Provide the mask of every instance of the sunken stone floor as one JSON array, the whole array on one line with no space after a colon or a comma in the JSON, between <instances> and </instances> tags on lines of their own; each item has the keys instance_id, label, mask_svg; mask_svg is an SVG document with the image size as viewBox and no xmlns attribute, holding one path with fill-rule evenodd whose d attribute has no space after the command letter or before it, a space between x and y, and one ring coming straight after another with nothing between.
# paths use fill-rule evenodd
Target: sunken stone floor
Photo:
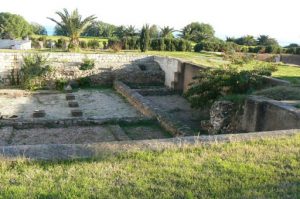
<instances>
[{"instance_id":1,"label":"sunken stone floor","mask_svg":"<svg viewBox=\"0 0 300 199\"><path fill-rule=\"evenodd\" d=\"M121 97L111 89L90 89L86 90L80 90L71 94L71 98L67 101L65 93L36 93L34 94L30 93L14 92L6 93L6 95L0 95L0 114L2 118L27 119L33 118L34 111L41 110L45 112L44 116L37 115L37 119L54 120L73 118L72 111L77 110L82 111L82 115L75 115L75 117L80 116L87 118L99 119L110 118L137 117L141 117L141 114Z\"/></svg>"},{"instance_id":2,"label":"sunken stone floor","mask_svg":"<svg viewBox=\"0 0 300 199\"><path fill-rule=\"evenodd\" d=\"M152 139L169 138L170 134L161 128L157 121L146 117L112 89L85 89L70 93L65 93L49 91L35 92L27 92L20 90L0 90L0 146L19 145L60 144L87 144L103 142ZM75 121L82 121L80 125ZM65 123L62 121L68 121L72 123ZM33 125L34 126L27 125L28 123Z\"/></svg>"}]
</instances>

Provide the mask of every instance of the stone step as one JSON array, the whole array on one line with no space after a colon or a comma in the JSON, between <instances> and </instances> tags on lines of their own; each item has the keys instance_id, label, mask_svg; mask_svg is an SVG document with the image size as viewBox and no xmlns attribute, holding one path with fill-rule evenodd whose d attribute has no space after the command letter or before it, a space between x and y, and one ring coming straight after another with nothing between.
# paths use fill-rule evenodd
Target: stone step
<instances>
[{"instance_id":1,"label":"stone step","mask_svg":"<svg viewBox=\"0 0 300 199\"><path fill-rule=\"evenodd\" d=\"M131 140L119 125L110 125L109 128L111 132L118 141L122 141Z\"/></svg>"}]
</instances>

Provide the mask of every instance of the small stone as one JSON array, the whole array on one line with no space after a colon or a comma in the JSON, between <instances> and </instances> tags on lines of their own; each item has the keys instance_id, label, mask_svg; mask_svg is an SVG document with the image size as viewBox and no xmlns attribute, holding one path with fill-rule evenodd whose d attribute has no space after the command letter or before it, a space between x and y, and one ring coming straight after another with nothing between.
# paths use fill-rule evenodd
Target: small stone
<instances>
[{"instance_id":1,"label":"small stone","mask_svg":"<svg viewBox=\"0 0 300 199\"><path fill-rule=\"evenodd\" d=\"M74 109L76 110L71 110L71 115L74 117L81 117L83 114L82 110L78 109Z\"/></svg>"},{"instance_id":2,"label":"small stone","mask_svg":"<svg viewBox=\"0 0 300 199\"><path fill-rule=\"evenodd\" d=\"M68 103L69 107L73 107L71 108L75 107L79 107L79 105L77 101L69 101Z\"/></svg>"},{"instance_id":3,"label":"small stone","mask_svg":"<svg viewBox=\"0 0 300 199\"><path fill-rule=\"evenodd\" d=\"M68 93L72 93L72 87L69 85L67 85L64 89L65 92Z\"/></svg>"},{"instance_id":4,"label":"small stone","mask_svg":"<svg viewBox=\"0 0 300 199\"><path fill-rule=\"evenodd\" d=\"M35 110L33 114L34 119L35 118L38 118L45 117L46 114L44 110Z\"/></svg>"},{"instance_id":5,"label":"small stone","mask_svg":"<svg viewBox=\"0 0 300 199\"><path fill-rule=\"evenodd\" d=\"M75 100L75 95L74 95L70 93L66 94L66 100L69 100L67 101L71 100Z\"/></svg>"}]
</instances>

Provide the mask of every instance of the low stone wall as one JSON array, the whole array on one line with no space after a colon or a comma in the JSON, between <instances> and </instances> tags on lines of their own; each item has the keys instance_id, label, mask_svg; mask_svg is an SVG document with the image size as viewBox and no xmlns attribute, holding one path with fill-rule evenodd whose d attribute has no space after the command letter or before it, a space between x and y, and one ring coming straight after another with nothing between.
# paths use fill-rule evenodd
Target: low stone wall
<instances>
[{"instance_id":1,"label":"low stone wall","mask_svg":"<svg viewBox=\"0 0 300 199\"><path fill-rule=\"evenodd\" d=\"M51 74L47 77L50 83L58 79L75 80L84 77L90 77L93 85L106 84L112 84L114 79L119 79L125 82L152 84L163 84L165 74L160 68L155 65L154 59L152 56L142 55L99 54L91 54L69 53L40 53L48 58L49 64L53 69ZM0 84L9 85L9 77L11 74L12 69L19 70L23 62L23 57L30 53L0 53ZM95 65L94 69L84 71L79 69L84 58L94 59ZM141 66L147 65L146 69L139 67Z\"/></svg>"},{"instance_id":2,"label":"low stone wall","mask_svg":"<svg viewBox=\"0 0 300 199\"><path fill-rule=\"evenodd\" d=\"M160 110L160 108L155 106L152 102L145 98L141 95L135 90L130 89L130 87L119 81L115 81L114 84L114 88L122 95L135 107L146 116L156 118L163 128L175 136L183 136L188 134L192 134L192 130L188 127L178 121L174 121L176 120L170 118L166 113Z\"/></svg>"},{"instance_id":3,"label":"low stone wall","mask_svg":"<svg viewBox=\"0 0 300 199\"><path fill-rule=\"evenodd\" d=\"M245 131L261 131L278 130L293 129L300 128L300 110L294 107L284 103L266 98L257 96L250 96L246 101L244 107L244 113L242 117L241 124L241 129Z\"/></svg>"},{"instance_id":4,"label":"low stone wall","mask_svg":"<svg viewBox=\"0 0 300 199\"><path fill-rule=\"evenodd\" d=\"M271 139L282 139L293 136L299 135L300 130L295 130L263 132L256 133L238 134L217 135L209 136L201 136L181 137L166 139L145 140L133 141L122 141L106 142L91 144L66 144L34 145L0 146L0 157L7 159L14 159L19 157L37 160L67 160L87 158L98 158L109 155L126 152L135 151L148 150L159 151L167 149L174 149L199 146L206 144L247 141Z\"/></svg>"},{"instance_id":5,"label":"low stone wall","mask_svg":"<svg viewBox=\"0 0 300 199\"><path fill-rule=\"evenodd\" d=\"M288 54L284 54L282 55L281 56L281 62L288 64L291 64L300 66L300 55L292 55Z\"/></svg>"}]
</instances>

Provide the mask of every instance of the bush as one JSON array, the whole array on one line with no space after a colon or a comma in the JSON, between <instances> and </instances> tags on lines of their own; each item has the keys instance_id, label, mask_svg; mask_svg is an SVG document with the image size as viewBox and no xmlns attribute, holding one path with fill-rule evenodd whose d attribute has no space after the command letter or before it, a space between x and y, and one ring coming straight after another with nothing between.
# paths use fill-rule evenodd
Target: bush
<instances>
[{"instance_id":1,"label":"bush","mask_svg":"<svg viewBox=\"0 0 300 199\"><path fill-rule=\"evenodd\" d=\"M26 89L34 90L37 89L41 88L45 85L46 77L49 72L51 72L51 69L49 65L47 65L47 58L40 54L34 54L32 55L28 55L24 57L23 58L23 63L21 67L20 73L21 81L21 85Z\"/></svg>"},{"instance_id":2,"label":"bush","mask_svg":"<svg viewBox=\"0 0 300 199\"><path fill-rule=\"evenodd\" d=\"M213 102L224 96L239 94L248 94L258 88L262 87L263 83L263 79L261 75L264 71L259 70L243 71L239 71L235 69L231 68L226 70L222 69L212 69L200 70L198 75L195 77L193 82L188 90L185 95L190 102L192 106L196 108L203 107L211 106Z\"/></svg>"},{"instance_id":3,"label":"bush","mask_svg":"<svg viewBox=\"0 0 300 199\"><path fill-rule=\"evenodd\" d=\"M67 44L67 40L63 38L60 38L57 40L56 47L62 49L66 48Z\"/></svg>"},{"instance_id":4,"label":"bush","mask_svg":"<svg viewBox=\"0 0 300 199\"><path fill-rule=\"evenodd\" d=\"M86 56L83 60L83 62L80 67L79 69L82 70L90 70L94 68L95 64L95 60L91 59L90 59L87 57Z\"/></svg>"},{"instance_id":5,"label":"bush","mask_svg":"<svg viewBox=\"0 0 300 199\"><path fill-rule=\"evenodd\" d=\"M87 46L88 44L88 47L95 50L96 49L100 47L99 41L95 39L91 40L89 40Z\"/></svg>"},{"instance_id":6,"label":"bush","mask_svg":"<svg viewBox=\"0 0 300 199\"><path fill-rule=\"evenodd\" d=\"M272 74L272 72L274 72L278 70L278 66L277 65L273 63L263 62L256 62L255 66L253 68L254 70L259 72L260 75L271 76Z\"/></svg>"},{"instance_id":7,"label":"bush","mask_svg":"<svg viewBox=\"0 0 300 199\"><path fill-rule=\"evenodd\" d=\"M266 53L278 54L281 53L281 47L277 45L268 45L267 47L266 45L265 52Z\"/></svg>"},{"instance_id":8,"label":"bush","mask_svg":"<svg viewBox=\"0 0 300 199\"><path fill-rule=\"evenodd\" d=\"M88 45L86 41L85 40L81 40L80 43L80 48L85 49L89 46Z\"/></svg>"},{"instance_id":9,"label":"bush","mask_svg":"<svg viewBox=\"0 0 300 199\"><path fill-rule=\"evenodd\" d=\"M79 87L83 88L88 87L90 87L92 83L91 79L88 77L83 77L79 79L78 78L78 83Z\"/></svg>"},{"instance_id":10,"label":"bush","mask_svg":"<svg viewBox=\"0 0 300 199\"><path fill-rule=\"evenodd\" d=\"M55 81L55 87L57 90L61 90L62 91L67 84L68 82L68 80L64 79L59 79Z\"/></svg>"}]
</instances>

